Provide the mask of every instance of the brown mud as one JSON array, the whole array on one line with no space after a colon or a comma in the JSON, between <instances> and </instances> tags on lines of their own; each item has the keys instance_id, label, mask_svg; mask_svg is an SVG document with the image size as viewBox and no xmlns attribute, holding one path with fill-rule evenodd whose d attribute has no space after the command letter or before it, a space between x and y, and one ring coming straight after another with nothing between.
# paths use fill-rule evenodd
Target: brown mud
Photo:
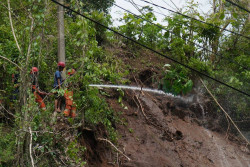
<instances>
[{"instance_id":1,"label":"brown mud","mask_svg":"<svg viewBox=\"0 0 250 167\"><path fill-rule=\"evenodd\" d=\"M111 145L102 141L97 141L98 137L108 137L104 129L97 128L91 132L84 132L81 143L87 147L88 166L99 167L105 166L139 167L250 167L250 154L249 147L240 139L234 135L227 133L225 129L220 126L215 108L205 98L200 101L194 99L185 102L185 98L177 98L166 96L126 90L122 103L118 103L119 92L109 89L104 89L109 96L105 98L110 107L116 112L121 112L122 123L117 123L114 125L119 135L118 143L115 143L118 149L128 156L132 160L129 160L124 156L116 151ZM129 57L125 51L123 56L120 51L118 51L124 62L129 65L130 74L127 78L131 81L131 85L142 85L145 87L157 88L152 79L157 79L160 74L160 68L164 65L163 60L151 54L146 61L140 56L130 55Z\"/></svg>"},{"instance_id":2,"label":"brown mud","mask_svg":"<svg viewBox=\"0 0 250 167\"><path fill-rule=\"evenodd\" d=\"M117 126L118 132L122 135L119 141L119 147L133 160L129 162L125 158L121 162L121 166L133 166L150 167L157 166L161 167L170 166L210 166L227 167L232 166L247 167L250 163L250 153L247 147L226 139L226 133L219 133L203 127L197 118L192 118L190 112L183 109L173 110L164 111L158 106L167 106L167 101L171 103L171 99L159 101L157 100L165 97L159 97L153 99L155 96L147 94L141 95L135 94L138 98L142 106L139 111L136 107L131 107L127 102L128 110L123 110L123 116L128 124ZM116 110L122 110L121 107L111 100L110 101L110 105ZM145 116L143 115L142 110L144 110ZM136 112L139 114L134 114L131 112Z\"/></svg>"},{"instance_id":3,"label":"brown mud","mask_svg":"<svg viewBox=\"0 0 250 167\"><path fill-rule=\"evenodd\" d=\"M106 137L106 134L99 134L105 132L104 128L98 128L95 130L97 136L94 133L86 131L83 134L83 145L87 145L88 163L89 166L112 166L135 167L191 167L195 166L214 167L248 167L250 163L250 153L249 148L243 143L230 140L230 135L218 129L220 127L210 123L209 129L203 124L204 118L201 118L201 110L197 109L193 113L194 105L184 105L176 106L175 98L161 96L152 94L129 91L126 91L123 103L124 106L118 103L117 98L118 94L116 91L106 90L111 96L107 100L110 106L117 112L122 112L123 123L116 124L116 128L119 136L117 147L132 160L130 161L122 155L117 153L109 144L97 140L98 135ZM207 125L211 119L205 118Z\"/></svg>"}]
</instances>

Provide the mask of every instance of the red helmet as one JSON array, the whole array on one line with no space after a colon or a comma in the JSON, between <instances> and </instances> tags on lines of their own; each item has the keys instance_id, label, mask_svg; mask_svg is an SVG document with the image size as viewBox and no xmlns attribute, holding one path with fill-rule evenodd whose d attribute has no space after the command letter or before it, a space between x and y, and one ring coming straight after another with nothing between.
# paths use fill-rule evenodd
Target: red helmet
<instances>
[{"instance_id":1,"label":"red helmet","mask_svg":"<svg viewBox=\"0 0 250 167\"><path fill-rule=\"evenodd\" d=\"M33 73L38 72L38 68L36 67L32 67L31 73Z\"/></svg>"},{"instance_id":2,"label":"red helmet","mask_svg":"<svg viewBox=\"0 0 250 167\"><path fill-rule=\"evenodd\" d=\"M63 62L59 62L58 65L58 67L65 67L65 63Z\"/></svg>"},{"instance_id":3,"label":"red helmet","mask_svg":"<svg viewBox=\"0 0 250 167\"><path fill-rule=\"evenodd\" d=\"M68 70L68 75L73 75L75 73L75 69L72 69Z\"/></svg>"}]
</instances>

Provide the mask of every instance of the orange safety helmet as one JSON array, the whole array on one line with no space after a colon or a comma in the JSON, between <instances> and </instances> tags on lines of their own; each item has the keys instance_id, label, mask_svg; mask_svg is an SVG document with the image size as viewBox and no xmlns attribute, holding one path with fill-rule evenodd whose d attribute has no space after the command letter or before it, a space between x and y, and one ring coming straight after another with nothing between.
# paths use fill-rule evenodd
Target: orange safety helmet
<instances>
[{"instance_id":1,"label":"orange safety helmet","mask_svg":"<svg viewBox=\"0 0 250 167\"><path fill-rule=\"evenodd\" d=\"M32 67L32 69L30 73L33 73L38 72L38 68L36 67Z\"/></svg>"},{"instance_id":2,"label":"orange safety helmet","mask_svg":"<svg viewBox=\"0 0 250 167\"><path fill-rule=\"evenodd\" d=\"M58 65L58 67L63 67L64 68L65 67L65 63L63 62L59 62Z\"/></svg>"},{"instance_id":3,"label":"orange safety helmet","mask_svg":"<svg viewBox=\"0 0 250 167\"><path fill-rule=\"evenodd\" d=\"M68 75L72 75L75 74L75 69L72 69L68 70Z\"/></svg>"}]
</instances>

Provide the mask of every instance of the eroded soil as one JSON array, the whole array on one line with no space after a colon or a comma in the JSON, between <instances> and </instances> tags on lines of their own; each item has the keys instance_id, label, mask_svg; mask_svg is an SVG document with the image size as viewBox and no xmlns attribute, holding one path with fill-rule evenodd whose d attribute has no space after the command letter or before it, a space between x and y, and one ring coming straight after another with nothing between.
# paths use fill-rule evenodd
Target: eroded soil
<instances>
[{"instance_id":1,"label":"eroded soil","mask_svg":"<svg viewBox=\"0 0 250 167\"><path fill-rule=\"evenodd\" d=\"M125 125L118 125L117 129L121 137L119 141L119 146L124 152L127 155L133 160L129 161L124 158L121 158L120 165L125 167L134 166L148 167L183 166L201 166L236 167L248 167L250 164L250 153L247 147L235 143L227 139L225 133L220 133L207 129L198 123L195 119L191 118L189 113L180 117L173 115L173 111L169 111L166 115L166 111L162 111L159 106L159 100L152 98L155 96L147 94L141 95L134 93L138 97L137 104L141 103L142 107L134 107L129 104L130 103L124 102L128 109L126 110L122 109L115 101L109 100L110 105L117 111L122 110L123 112L123 116L126 121ZM168 104L160 104L164 106ZM142 112L144 109L144 115Z\"/></svg>"},{"instance_id":2,"label":"eroded soil","mask_svg":"<svg viewBox=\"0 0 250 167\"><path fill-rule=\"evenodd\" d=\"M123 123L117 123L115 127L119 135L117 147L121 151L131 159L130 161L108 144L95 140L95 144L87 144L88 146L90 160L88 162L88 166L111 166L134 167L250 167L250 155L249 146L239 139L228 133L219 125L215 109L204 100L204 104L197 100L185 101L185 96L181 99L160 95L146 93L144 92L125 91L122 104L118 102L119 93L115 90L105 89L109 96L105 98L112 109L116 112L122 112ZM152 81L153 78L157 79L160 74L160 68L167 62L153 55L149 55L147 60L144 59L142 54L138 56L134 55L130 55L126 52L122 55L119 49L119 56L123 56L122 61L129 65L130 74L128 77L132 85L142 85L145 87L158 88ZM84 139L85 141L90 139Z\"/></svg>"}]
</instances>

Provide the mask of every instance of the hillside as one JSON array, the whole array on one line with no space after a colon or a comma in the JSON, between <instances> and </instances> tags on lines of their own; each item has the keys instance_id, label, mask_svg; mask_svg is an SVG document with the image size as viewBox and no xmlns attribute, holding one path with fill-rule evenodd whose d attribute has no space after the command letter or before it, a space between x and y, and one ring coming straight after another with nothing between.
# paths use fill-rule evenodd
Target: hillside
<instances>
[{"instance_id":1,"label":"hillside","mask_svg":"<svg viewBox=\"0 0 250 167\"><path fill-rule=\"evenodd\" d=\"M210 10L205 14L200 9L199 2L192 0L185 1L185 7L173 11L161 8L168 13L160 20L157 4L144 1L142 6L136 5L140 0L124 1L124 6L116 0L25 0L9 0L0 2L0 140L0 167L109 167L113 166L136 167L178 167L195 166L250 167L250 145L249 141L250 127L250 70L249 65L250 13L241 9L250 5L248 0L237 1L237 5L223 0L209 0ZM119 19L115 20L110 11L111 7L120 8ZM131 6L140 12L133 13Z\"/></svg>"},{"instance_id":2,"label":"hillside","mask_svg":"<svg viewBox=\"0 0 250 167\"><path fill-rule=\"evenodd\" d=\"M122 122L114 125L119 135L117 147L132 160L129 160L121 154L117 152L108 142L98 141L98 138L103 138L103 129L98 128L93 131L89 129L95 136L86 143L89 150L89 157L88 162L90 166L113 166L136 167L164 167L169 166L174 167L181 166L185 167L189 166L242 167L248 167L250 163L250 152L244 141L230 132L226 132L226 128L219 123L221 118L217 112L208 96L197 91L184 96L162 95L140 91L124 90L124 95L122 103L117 102L121 93L112 88L99 88L106 93L105 98L110 107L117 113L121 112ZM161 65L163 61L160 57L150 54L144 52L143 56L139 55L125 60L135 72L128 75L128 77L131 81L131 88L134 86L139 86L155 88L155 86L152 82L152 76L157 73L157 67ZM132 63L135 62L145 62L145 66L143 63ZM146 59L151 61L146 64ZM125 59L121 55L120 58ZM137 85L136 82L141 84Z\"/></svg>"}]
</instances>

